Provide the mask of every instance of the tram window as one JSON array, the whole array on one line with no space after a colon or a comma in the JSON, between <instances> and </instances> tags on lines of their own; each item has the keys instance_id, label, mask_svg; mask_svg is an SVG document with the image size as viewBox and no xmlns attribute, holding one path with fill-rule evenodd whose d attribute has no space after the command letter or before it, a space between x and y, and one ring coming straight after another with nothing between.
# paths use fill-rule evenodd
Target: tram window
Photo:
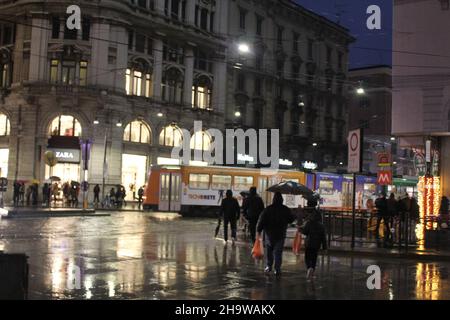
<instances>
[{"instance_id":1,"label":"tram window","mask_svg":"<svg viewBox=\"0 0 450 320\"><path fill-rule=\"evenodd\" d=\"M209 175L207 174L190 174L189 177L189 187L192 189L209 189Z\"/></svg>"},{"instance_id":2,"label":"tram window","mask_svg":"<svg viewBox=\"0 0 450 320\"><path fill-rule=\"evenodd\" d=\"M253 177L249 176L235 176L234 179L234 189L237 190L249 190L253 185Z\"/></svg>"},{"instance_id":3,"label":"tram window","mask_svg":"<svg viewBox=\"0 0 450 320\"><path fill-rule=\"evenodd\" d=\"M231 189L231 184L232 180L231 176L219 175L212 175L212 181L211 188L214 190L227 190Z\"/></svg>"}]
</instances>

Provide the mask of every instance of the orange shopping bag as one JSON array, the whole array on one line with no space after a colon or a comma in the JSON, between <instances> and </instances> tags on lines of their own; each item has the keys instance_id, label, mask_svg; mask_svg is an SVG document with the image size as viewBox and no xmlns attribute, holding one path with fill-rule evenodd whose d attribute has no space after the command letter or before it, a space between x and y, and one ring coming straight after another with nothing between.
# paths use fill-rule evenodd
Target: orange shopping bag
<instances>
[{"instance_id":1,"label":"orange shopping bag","mask_svg":"<svg viewBox=\"0 0 450 320\"><path fill-rule=\"evenodd\" d=\"M299 255L301 250L302 242L302 237L300 232L298 230L294 238L292 249L294 254Z\"/></svg>"},{"instance_id":2,"label":"orange shopping bag","mask_svg":"<svg viewBox=\"0 0 450 320\"><path fill-rule=\"evenodd\" d=\"M254 244L252 251L252 257L255 259L261 259L263 256L263 251L262 242L260 238L257 238Z\"/></svg>"}]
</instances>

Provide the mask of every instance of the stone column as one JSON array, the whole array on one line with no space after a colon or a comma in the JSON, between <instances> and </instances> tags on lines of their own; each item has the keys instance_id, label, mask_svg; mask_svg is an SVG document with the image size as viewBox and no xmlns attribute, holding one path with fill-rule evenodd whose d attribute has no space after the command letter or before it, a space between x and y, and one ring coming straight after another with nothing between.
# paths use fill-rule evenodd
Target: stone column
<instances>
[{"instance_id":1,"label":"stone column","mask_svg":"<svg viewBox=\"0 0 450 320\"><path fill-rule=\"evenodd\" d=\"M155 100L161 100L162 97L161 92L162 75L163 69L163 41L159 39L155 39L153 43L154 45L154 64L153 71L154 87L153 91L154 95Z\"/></svg>"},{"instance_id":2,"label":"stone column","mask_svg":"<svg viewBox=\"0 0 450 320\"><path fill-rule=\"evenodd\" d=\"M102 21L98 21L93 23L92 28L92 45L91 68L89 69L90 75L88 79L89 84L96 85L102 87L107 87L112 86L112 78L108 68L108 57L109 43L110 25Z\"/></svg>"},{"instance_id":3,"label":"stone column","mask_svg":"<svg viewBox=\"0 0 450 320\"><path fill-rule=\"evenodd\" d=\"M192 105L192 88L193 84L194 66L194 52L192 48L193 47L188 47L186 48L185 49L185 66L184 85L183 100L183 104L187 107L191 107Z\"/></svg>"},{"instance_id":4,"label":"stone column","mask_svg":"<svg viewBox=\"0 0 450 320\"><path fill-rule=\"evenodd\" d=\"M228 32L228 24L229 6L234 4L230 1L217 1L216 4L216 9L214 17L214 32L223 34L227 34Z\"/></svg>"},{"instance_id":5,"label":"stone column","mask_svg":"<svg viewBox=\"0 0 450 320\"><path fill-rule=\"evenodd\" d=\"M215 61L214 64L214 78L212 98L212 107L215 111L220 112L225 112L226 106L225 107L226 102L227 82L227 66L225 61Z\"/></svg>"},{"instance_id":6,"label":"stone column","mask_svg":"<svg viewBox=\"0 0 450 320\"><path fill-rule=\"evenodd\" d=\"M48 67L47 55L48 45L48 40L50 36L50 31L51 29L48 18L47 16L41 16L39 17L33 17L31 22L32 26L31 37L30 63L29 76L29 80L33 82L41 81L45 81L46 79Z\"/></svg>"},{"instance_id":7,"label":"stone column","mask_svg":"<svg viewBox=\"0 0 450 320\"><path fill-rule=\"evenodd\" d=\"M163 14L164 14L165 2L165 0L156 0L155 3L155 9L158 13Z\"/></svg>"},{"instance_id":8,"label":"stone column","mask_svg":"<svg viewBox=\"0 0 450 320\"><path fill-rule=\"evenodd\" d=\"M112 26L112 32L117 35L117 40L118 44L117 44L116 67L115 65L116 70L114 74L114 86L116 91L125 93L125 76L126 70L128 66L128 48L127 44L128 40L128 35L127 31L124 27Z\"/></svg>"},{"instance_id":9,"label":"stone column","mask_svg":"<svg viewBox=\"0 0 450 320\"><path fill-rule=\"evenodd\" d=\"M186 7L186 23L190 24L191 25L195 25L195 11L196 7L195 0L187 0Z\"/></svg>"}]
</instances>

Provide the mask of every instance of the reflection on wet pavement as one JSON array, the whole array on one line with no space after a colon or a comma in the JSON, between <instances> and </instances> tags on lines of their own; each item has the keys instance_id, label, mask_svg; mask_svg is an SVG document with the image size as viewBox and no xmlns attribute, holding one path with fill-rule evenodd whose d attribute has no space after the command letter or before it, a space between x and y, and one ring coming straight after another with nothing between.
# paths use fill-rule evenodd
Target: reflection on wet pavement
<instances>
[{"instance_id":1,"label":"reflection on wet pavement","mask_svg":"<svg viewBox=\"0 0 450 320\"><path fill-rule=\"evenodd\" d=\"M254 261L250 255L250 245L243 240L234 245L223 246L223 242L212 238L217 220L191 219L182 219L175 215L158 213L122 212L113 214L109 217L93 218L79 217L0 220L0 247L7 252L24 252L29 256L30 274L29 297L33 299L450 299L448 272L450 263L419 263L412 261L379 259L380 260L326 256L320 256L316 280L308 283L305 278L305 269L302 257L296 257L288 249L284 255L284 274L280 279L262 274L263 263ZM382 290L368 290L366 268L373 264L380 265L382 272Z\"/></svg>"}]
</instances>

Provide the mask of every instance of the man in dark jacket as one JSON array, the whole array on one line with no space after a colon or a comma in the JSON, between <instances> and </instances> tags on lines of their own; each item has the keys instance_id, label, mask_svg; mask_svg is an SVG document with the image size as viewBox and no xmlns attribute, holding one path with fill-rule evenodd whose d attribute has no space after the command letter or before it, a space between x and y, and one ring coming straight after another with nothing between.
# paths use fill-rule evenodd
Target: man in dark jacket
<instances>
[{"instance_id":1,"label":"man in dark jacket","mask_svg":"<svg viewBox=\"0 0 450 320\"><path fill-rule=\"evenodd\" d=\"M252 243L254 243L256 239L256 227L261 213L264 209L264 203L260 196L257 195L256 187L251 187L249 191L249 196L245 198L242 208L244 217L246 218L249 224L249 228L252 240Z\"/></svg>"},{"instance_id":2,"label":"man in dark jacket","mask_svg":"<svg viewBox=\"0 0 450 320\"><path fill-rule=\"evenodd\" d=\"M299 228L302 233L306 235L305 246L305 261L307 269L307 277L310 278L314 275L315 270L317 261L318 253L321 247L325 250L327 249L327 245L325 228L321 221L321 216L320 212L315 209L312 209L307 220L304 225ZM317 205L317 201L315 205L312 203L316 200L308 200L308 207L313 208Z\"/></svg>"},{"instance_id":3,"label":"man in dark jacket","mask_svg":"<svg viewBox=\"0 0 450 320\"><path fill-rule=\"evenodd\" d=\"M287 206L283 205L283 197L278 191L274 196L272 205L268 206L261 214L258 221L257 226L258 239L260 238L262 230L264 233L264 238L266 253L266 265L265 272L268 273L272 271L272 267L275 261L275 273L278 277L281 273L282 256L287 228L289 224L293 222L295 219L290 210Z\"/></svg>"},{"instance_id":4,"label":"man in dark jacket","mask_svg":"<svg viewBox=\"0 0 450 320\"><path fill-rule=\"evenodd\" d=\"M375 204L375 205L377 209L377 220L376 229L375 233L377 238L379 238L379 229L381 221L382 220L383 220L385 228L385 238L389 238L390 236L390 230L389 219L390 221L388 210L388 204L385 193L382 193L380 197L376 199Z\"/></svg>"},{"instance_id":5,"label":"man in dark jacket","mask_svg":"<svg viewBox=\"0 0 450 320\"><path fill-rule=\"evenodd\" d=\"M240 212L240 208L237 199L233 197L233 194L231 190L227 190L226 194L226 198L222 200L220 212L221 216L223 216L224 226L224 242L226 245L228 238L228 224L232 225L231 226L231 233L233 245L234 245L236 239L237 227L237 221L239 217Z\"/></svg>"}]
</instances>

